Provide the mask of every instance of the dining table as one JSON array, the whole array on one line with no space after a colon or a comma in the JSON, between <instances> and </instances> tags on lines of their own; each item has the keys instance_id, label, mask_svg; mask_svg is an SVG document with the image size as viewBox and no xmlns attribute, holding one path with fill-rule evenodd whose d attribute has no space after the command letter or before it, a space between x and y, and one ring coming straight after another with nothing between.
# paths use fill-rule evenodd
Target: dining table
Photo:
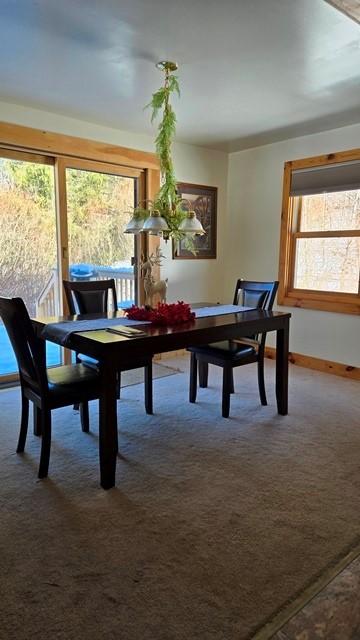
<instances>
[{"instance_id":1,"label":"dining table","mask_svg":"<svg viewBox=\"0 0 360 640\"><path fill-rule=\"evenodd\" d=\"M150 323L136 325L141 331L139 337L128 337L110 331L112 322L125 323L123 311L81 316L35 317L32 321L45 362L47 340L66 347L76 352L90 356L98 361L100 384L99 409L99 446L100 480L101 487L106 490L115 486L117 456L119 451L118 434L116 383L119 366L126 370L126 364L147 356L185 349L191 346L197 346L228 339L237 339L267 332L276 332L276 363L275 386L278 413L285 416L288 412L288 380L289 324L291 313L237 308L232 312L218 304L217 313L196 318L192 321L170 326L160 326ZM59 327L67 327L68 331L64 333L58 330ZM174 401L174 412L179 409ZM201 304L192 306L200 308Z\"/></svg>"}]
</instances>

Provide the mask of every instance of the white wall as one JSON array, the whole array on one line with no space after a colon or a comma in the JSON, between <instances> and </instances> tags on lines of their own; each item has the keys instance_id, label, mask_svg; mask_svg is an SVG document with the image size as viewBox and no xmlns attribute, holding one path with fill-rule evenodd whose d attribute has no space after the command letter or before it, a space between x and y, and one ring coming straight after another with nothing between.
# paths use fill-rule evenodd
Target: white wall
<instances>
[{"instance_id":1,"label":"white wall","mask_svg":"<svg viewBox=\"0 0 360 640\"><path fill-rule=\"evenodd\" d=\"M227 212L227 182L228 156L224 153L186 145L175 145L174 152L174 161L176 176L179 181L218 187L217 218L218 223L217 242L217 259L171 260L171 241L166 244L162 242L162 252L170 257L164 262L163 275L169 278L169 300L200 301L217 301L222 297L223 285L223 267L227 250L225 239Z\"/></svg>"},{"instance_id":2,"label":"white wall","mask_svg":"<svg viewBox=\"0 0 360 640\"><path fill-rule=\"evenodd\" d=\"M226 153L183 144L175 144L173 154L176 177L179 181L218 187L218 251L216 260L172 260L171 243L161 242L162 253L166 256L162 270L162 277L167 277L169 281L168 290L168 301L184 300L189 302L194 301L219 300L222 292L222 275L221 271L226 247L223 229L225 229L227 201L227 179L228 157ZM0 121L4 121L54 132L86 138L146 151L154 151L154 140L156 132L154 128L154 137L118 130L71 118L18 105L0 102Z\"/></svg>"},{"instance_id":3,"label":"white wall","mask_svg":"<svg viewBox=\"0 0 360 640\"><path fill-rule=\"evenodd\" d=\"M235 279L241 277L252 279L276 279L278 275L278 266L283 169L285 161L360 147L360 124L339 129L293 139L231 154L229 158L228 213L226 276L226 285L223 298L230 299ZM360 320L358 316L303 309L279 307L279 310L289 310L292 314L290 347L292 351L356 366L360 366ZM273 344L270 337L269 344Z\"/></svg>"}]
</instances>

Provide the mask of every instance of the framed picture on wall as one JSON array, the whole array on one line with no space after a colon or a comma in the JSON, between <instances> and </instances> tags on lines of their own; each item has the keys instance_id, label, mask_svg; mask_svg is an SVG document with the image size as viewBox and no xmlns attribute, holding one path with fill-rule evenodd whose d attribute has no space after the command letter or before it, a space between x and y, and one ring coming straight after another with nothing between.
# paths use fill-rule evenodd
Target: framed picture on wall
<instances>
[{"instance_id":1,"label":"framed picture on wall","mask_svg":"<svg viewBox=\"0 0 360 640\"><path fill-rule=\"evenodd\" d=\"M179 194L184 200L188 200L188 203L184 202L184 209L190 209L194 210L205 231L205 235L201 236L195 236L194 241L196 255L186 249L184 241L173 241L172 254L174 259L212 259L216 258L216 235L217 231L216 227L217 221L217 188L215 187L196 185L185 183L177 183L177 189Z\"/></svg>"}]
</instances>

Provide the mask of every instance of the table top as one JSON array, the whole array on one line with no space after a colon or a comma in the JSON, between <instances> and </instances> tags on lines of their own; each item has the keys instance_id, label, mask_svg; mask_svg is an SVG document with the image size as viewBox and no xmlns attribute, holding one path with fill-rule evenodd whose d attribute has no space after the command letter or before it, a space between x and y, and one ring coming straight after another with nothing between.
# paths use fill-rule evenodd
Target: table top
<instances>
[{"instance_id":1,"label":"table top","mask_svg":"<svg viewBox=\"0 0 360 640\"><path fill-rule=\"evenodd\" d=\"M292 314L274 311L252 310L238 313L199 318L187 323L171 326L159 326L151 324L137 325L137 327L145 332L147 336L129 338L102 330L87 331L72 333L69 348L97 357L101 354L108 355L115 352L127 355L140 354L146 352L158 353L187 347L196 344L211 342L222 339L227 339L282 329L287 323ZM118 311L106 314L93 314L72 316L40 317L32 320L37 335L41 338L41 332L47 324L69 321L97 319L106 317L110 319L123 317L123 313Z\"/></svg>"}]
</instances>

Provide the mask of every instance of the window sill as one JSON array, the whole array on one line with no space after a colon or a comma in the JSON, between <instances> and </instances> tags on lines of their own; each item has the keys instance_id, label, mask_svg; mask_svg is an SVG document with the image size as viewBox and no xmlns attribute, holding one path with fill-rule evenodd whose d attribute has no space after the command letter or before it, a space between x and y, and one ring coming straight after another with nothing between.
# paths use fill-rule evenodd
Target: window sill
<instances>
[{"instance_id":1,"label":"window sill","mask_svg":"<svg viewBox=\"0 0 360 640\"><path fill-rule=\"evenodd\" d=\"M282 306L286 306L325 311L347 314L360 315L360 296L355 294L334 294L323 292L313 292L301 290L292 290L285 293L278 293L277 305Z\"/></svg>"}]
</instances>

